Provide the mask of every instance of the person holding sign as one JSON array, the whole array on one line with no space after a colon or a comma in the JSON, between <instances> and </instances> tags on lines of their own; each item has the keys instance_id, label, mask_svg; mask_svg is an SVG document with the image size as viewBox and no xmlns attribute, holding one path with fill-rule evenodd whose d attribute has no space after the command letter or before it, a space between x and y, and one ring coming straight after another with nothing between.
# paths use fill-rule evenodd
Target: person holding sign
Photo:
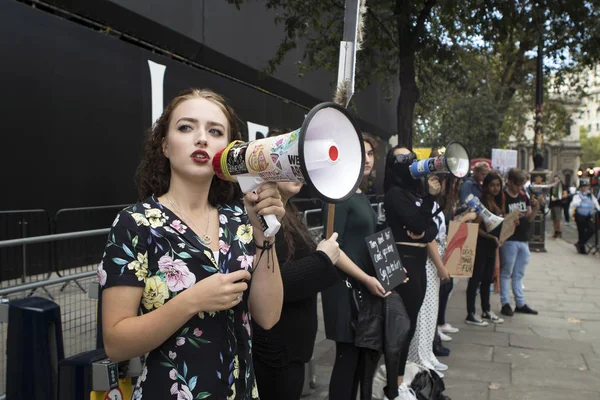
<instances>
[{"instance_id":1,"label":"person holding sign","mask_svg":"<svg viewBox=\"0 0 600 400\"><path fill-rule=\"evenodd\" d=\"M487 326L488 322L497 323L501 323L505 321L496 315L491 311L490 300L490 292L489 288L493 281L494 270L496 263L497 248L503 244L499 242L499 237L502 225L500 225L490 232L487 232L484 222L480 222L473 273L469 281L466 293L467 315L464 323L477 326ZM481 200L482 204L493 214L500 216L504 215L504 211L506 200L502 192L502 179L495 171L491 171L484 179L483 184L483 190ZM482 320L476 314L475 301L479 287L481 287L480 291L482 314Z\"/></svg>"},{"instance_id":2,"label":"person holding sign","mask_svg":"<svg viewBox=\"0 0 600 400\"><path fill-rule=\"evenodd\" d=\"M440 184L438 180L429 179L427 193L423 193L423 184L421 180L413 178L410 171L410 166L416 159L415 153L403 146L396 146L390 150L386 158L384 185L385 196L384 203L386 219L396 241L403 265L410 280L394 289L400 294L411 322L411 326L408 336L401 353L399 369L398 387L398 395L402 400L406 399L411 400L415 398L408 386L403 382L403 378L411 340L414 334L420 309L424 299L427 281L426 276L426 265L428 253L427 244L434 240L438 233L438 227L435 222L433 213L434 197L440 190ZM397 397L386 392L387 397L393 399Z\"/></svg>"},{"instance_id":3,"label":"person holding sign","mask_svg":"<svg viewBox=\"0 0 600 400\"><path fill-rule=\"evenodd\" d=\"M526 179L526 175L521 169L513 168L509 171L507 187L504 192L506 199L505 213L518 212L520 217L518 225L512 236L508 238L501 248L501 259L500 294L502 306L501 313L507 316L512 316L514 312L537 315L537 311L530 308L526 303L523 295L522 282L530 256L528 241L530 230L530 223L539 209L540 203L533 198L534 207L532 211L531 202L523 189ZM509 291L512 282L512 289L516 304L514 311L510 305Z\"/></svg>"},{"instance_id":4,"label":"person holding sign","mask_svg":"<svg viewBox=\"0 0 600 400\"><path fill-rule=\"evenodd\" d=\"M339 233L338 240L341 250L339 266L343 264L355 264L360 268L361 276L353 276L346 274L346 282L340 282L322 292L322 299L326 338L336 342L336 355L329 386L329 400L341 400L356 399L359 383L363 386L371 383L380 355L375 351L355 346L355 334L353 326L358 314L350 287L361 284L367 287L373 295L384 296L386 292L376 277L376 275L364 237L375 234L378 220L377 216L364 192L364 186L373 169L374 162L375 140L369 135L363 133L365 152L365 160L363 184L354 195L344 202L335 205L334 232ZM327 226L327 204L323 205L324 226ZM369 378L364 376L366 371L373 371Z\"/></svg>"}]
</instances>

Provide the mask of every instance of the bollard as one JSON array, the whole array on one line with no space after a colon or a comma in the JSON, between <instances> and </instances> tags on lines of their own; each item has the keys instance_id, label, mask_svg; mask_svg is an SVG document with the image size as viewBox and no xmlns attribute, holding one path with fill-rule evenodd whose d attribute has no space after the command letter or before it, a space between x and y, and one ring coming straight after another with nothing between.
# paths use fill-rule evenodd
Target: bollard
<instances>
[{"instance_id":1,"label":"bollard","mask_svg":"<svg viewBox=\"0 0 600 400\"><path fill-rule=\"evenodd\" d=\"M60 308L55 302L39 297L29 297L22 299L14 300L9 302L9 321L7 333L6 392L7 398L11 400L36 400L57 399L57 389L58 363L64 358L64 354Z\"/></svg>"}]
</instances>

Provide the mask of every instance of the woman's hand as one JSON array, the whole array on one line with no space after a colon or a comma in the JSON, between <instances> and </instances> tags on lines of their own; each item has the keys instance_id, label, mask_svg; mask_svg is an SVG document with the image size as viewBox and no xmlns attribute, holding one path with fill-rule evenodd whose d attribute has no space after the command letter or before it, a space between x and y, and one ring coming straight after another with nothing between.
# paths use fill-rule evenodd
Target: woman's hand
<instances>
[{"instance_id":1,"label":"woman's hand","mask_svg":"<svg viewBox=\"0 0 600 400\"><path fill-rule=\"evenodd\" d=\"M437 270L437 273L438 277L442 280L449 280L451 277L446 267L445 266Z\"/></svg>"},{"instance_id":2,"label":"woman's hand","mask_svg":"<svg viewBox=\"0 0 600 400\"><path fill-rule=\"evenodd\" d=\"M202 311L207 312L219 311L229 309L239 304L242 300L244 293L248 288L246 281L251 279L251 274L245 270L240 270L226 274L216 273L211 276L201 280L191 287L179 295L185 297L194 314Z\"/></svg>"},{"instance_id":3,"label":"woman's hand","mask_svg":"<svg viewBox=\"0 0 600 400\"><path fill-rule=\"evenodd\" d=\"M338 235L335 231L330 238L325 240L322 240L317 247L317 250L325 253L329 258L334 265L339 261L340 255L340 250L339 245L337 241Z\"/></svg>"},{"instance_id":4,"label":"woman's hand","mask_svg":"<svg viewBox=\"0 0 600 400\"><path fill-rule=\"evenodd\" d=\"M428 178L428 182L429 192L431 195L436 196L440 193L441 189L441 185L439 181L439 177L438 177L434 175L430 175Z\"/></svg>"},{"instance_id":5,"label":"woman's hand","mask_svg":"<svg viewBox=\"0 0 600 400\"><path fill-rule=\"evenodd\" d=\"M455 217L454 220L458 222L462 222L466 223L474 220L477 218L477 214L475 212L471 211L467 211L467 212L461 214Z\"/></svg>"},{"instance_id":6,"label":"woman's hand","mask_svg":"<svg viewBox=\"0 0 600 400\"><path fill-rule=\"evenodd\" d=\"M386 292L382 285L381 284L376 277L370 276L364 280L362 282L373 295L381 297L385 297L389 295L391 292Z\"/></svg>"},{"instance_id":7,"label":"woman's hand","mask_svg":"<svg viewBox=\"0 0 600 400\"><path fill-rule=\"evenodd\" d=\"M259 220L258 216L271 215L275 215L280 222L285 214L285 210L279 191L275 182L268 182L263 184L254 192L247 193L244 197L244 201L249 218L253 226L255 240L261 243L263 242L265 238L263 234L262 225Z\"/></svg>"}]
</instances>

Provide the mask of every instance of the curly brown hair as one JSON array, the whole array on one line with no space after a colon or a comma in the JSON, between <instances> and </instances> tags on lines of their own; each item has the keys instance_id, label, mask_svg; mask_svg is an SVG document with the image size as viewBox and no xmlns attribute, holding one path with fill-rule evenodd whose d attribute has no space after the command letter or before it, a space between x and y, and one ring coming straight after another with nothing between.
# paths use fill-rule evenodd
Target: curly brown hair
<instances>
[{"instance_id":1,"label":"curly brown hair","mask_svg":"<svg viewBox=\"0 0 600 400\"><path fill-rule=\"evenodd\" d=\"M148 131L142 149L142 156L135 175L135 181L138 192L139 200L143 200L152 195L160 196L167 192L170 185L171 171L169 159L165 157L162 147L163 139L167 136L173 112L184 101L201 98L208 100L220 107L229 123L228 137L230 142L241 139L237 121L238 119L233 109L229 106L224 97L208 89L190 88L177 95L167 106L160 117ZM230 202L235 199L241 198L241 191L238 184L222 180L214 176L211 183L208 198L209 203L213 206Z\"/></svg>"}]
</instances>

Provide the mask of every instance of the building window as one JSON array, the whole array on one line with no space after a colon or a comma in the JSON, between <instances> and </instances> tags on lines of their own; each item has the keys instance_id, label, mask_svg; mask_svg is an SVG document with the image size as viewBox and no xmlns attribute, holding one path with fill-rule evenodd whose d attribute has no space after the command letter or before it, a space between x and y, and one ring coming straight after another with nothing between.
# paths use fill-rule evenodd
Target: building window
<instances>
[{"instance_id":1,"label":"building window","mask_svg":"<svg viewBox=\"0 0 600 400\"><path fill-rule=\"evenodd\" d=\"M592 131L592 124L589 124L588 127L588 133L591 133Z\"/></svg>"},{"instance_id":2,"label":"building window","mask_svg":"<svg viewBox=\"0 0 600 400\"><path fill-rule=\"evenodd\" d=\"M549 163L550 153L547 148L546 150L545 148L543 155L544 153L544 158L543 165L542 167L546 170L550 169L549 168Z\"/></svg>"}]
</instances>

